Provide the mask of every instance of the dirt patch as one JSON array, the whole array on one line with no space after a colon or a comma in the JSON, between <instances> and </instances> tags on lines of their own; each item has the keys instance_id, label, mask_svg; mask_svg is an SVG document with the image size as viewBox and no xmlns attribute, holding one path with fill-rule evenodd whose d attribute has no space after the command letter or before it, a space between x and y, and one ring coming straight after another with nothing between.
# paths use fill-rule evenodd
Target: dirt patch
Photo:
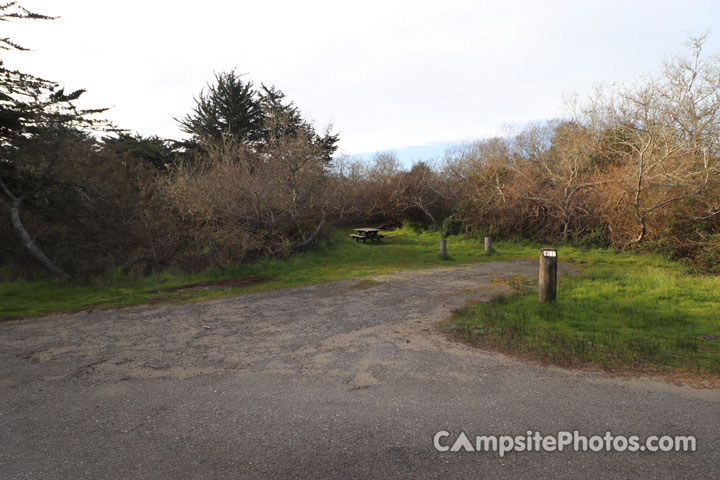
<instances>
[{"instance_id":1,"label":"dirt patch","mask_svg":"<svg viewBox=\"0 0 720 480\"><path fill-rule=\"evenodd\" d=\"M382 285L382 282L370 279L366 279L357 282L353 282L349 284L341 283L334 285L329 285L325 288L316 292L315 295L318 297L329 297L341 295L363 290L374 288Z\"/></svg>"},{"instance_id":2,"label":"dirt patch","mask_svg":"<svg viewBox=\"0 0 720 480\"><path fill-rule=\"evenodd\" d=\"M258 276L257 276L238 279L228 279L224 280L203 282L184 285L167 289L157 290L150 291L153 293L181 293L190 291L205 290L224 288L233 288L242 287L270 282L274 279Z\"/></svg>"}]
</instances>

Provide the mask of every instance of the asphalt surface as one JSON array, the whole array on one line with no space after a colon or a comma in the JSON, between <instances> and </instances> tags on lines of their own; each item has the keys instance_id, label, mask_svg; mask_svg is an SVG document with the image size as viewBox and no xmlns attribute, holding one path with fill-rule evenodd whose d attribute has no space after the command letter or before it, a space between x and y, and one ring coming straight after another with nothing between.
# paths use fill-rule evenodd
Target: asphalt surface
<instances>
[{"instance_id":1,"label":"asphalt surface","mask_svg":"<svg viewBox=\"0 0 720 480\"><path fill-rule=\"evenodd\" d=\"M495 279L538 272L536 262L518 261L414 272L251 295L201 303L90 312L0 323L0 479L42 479L379 478L645 478L720 479L720 391L673 386L657 380L611 378L601 373L571 372L535 365L470 347L447 338L437 326L455 309L470 302L485 300L504 289ZM491 452L436 452L433 435L444 430L450 434L441 443L452 444L462 430L473 442L477 435L525 435L528 430L547 434L577 430L583 435L695 435L697 452L510 452L503 457Z\"/></svg>"}]
</instances>

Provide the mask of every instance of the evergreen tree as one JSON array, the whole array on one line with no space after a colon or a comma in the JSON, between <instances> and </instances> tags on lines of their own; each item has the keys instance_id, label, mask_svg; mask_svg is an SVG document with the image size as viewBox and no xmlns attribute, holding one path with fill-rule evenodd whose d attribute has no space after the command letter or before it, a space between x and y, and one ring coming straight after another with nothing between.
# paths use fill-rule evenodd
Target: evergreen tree
<instances>
[{"instance_id":1,"label":"evergreen tree","mask_svg":"<svg viewBox=\"0 0 720 480\"><path fill-rule=\"evenodd\" d=\"M263 112L256 98L257 92L253 89L253 82L245 82L233 71L215 74L215 83L207 85L207 91L203 90L195 100L196 105L192 113L179 121L181 130L192 135L194 142L209 141L220 141L224 135L230 135L242 143L255 144L263 138Z\"/></svg>"},{"instance_id":2,"label":"evergreen tree","mask_svg":"<svg viewBox=\"0 0 720 480\"><path fill-rule=\"evenodd\" d=\"M57 144L70 138L84 138L83 129L107 126L106 122L94 120L89 115L104 111L104 109L83 110L76 107L74 103L85 91L78 90L68 93L57 83L30 74L7 68L0 59L0 197L8 204L13 227L26 249L53 274L66 279L67 274L47 257L27 231L20 218L20 209L23 204L42 199L46 201L60 190L77 189L62 173L64 160L57 152ZM33 20L51 20L55 18L28 11L14 1L0 6L0 22L20 19ZM0 50L27 50L8 38L0 39ZM35 149L42 144L47 155L26 155L31 143Z\"/></svg>"},{"instance_id":3,"label":"evergreen tree","mask_svg":"<svg viewBox=\"0 0 720 480\"><path fill-rule=\"evenodd\" d=\"M114 136L109 136L102 139L103 148L106 148L118 154L127 154L132 157L152 164L157 170L166 171L173 165L177 163L179 154L177 142L156 136L144 137L138 134L133 135L123 132L121 132Z\"/></svg>"},{"instance_id":4,"label":"evergreen tree","mask_svg":"<svg viewBox=\"0 0 720 480\"><path fill-rule=\"evenodd\" d=\"M58 83L41 78L34 75L7 68L0 58L0 141L4 150L11 149L17 139L35 134L39 129L49 124L62 124L68 127L86 127L98 123L87 116L104 111L104 109L84 110L79 109L72 103L84 93L82 89L67 93ZM41 20L52 20L56 18L31 12L18 5L16 1L0 6L0 22L18 19ZM0 50L16 50L23 51L28 50L8 38L0 39Z\"/></svg>"},{"instance_id":5,"label":"evergreen tree","mask_svg":"<svg viewBox=\"0 0 720 480\"><path fill-rule=\"evenodd\" d=\"M195 100L196 105L191 114L178 121L182 130L193 136L188 146L192 147L207 141L214 142L222 141L224 136L229 136L240 143L259 151L278 142L284 138L302 135L315 146L320 147L324 159L329 162L337 148L338 136L327 131L322 135L318 134L312 124L303 118L297 106L292 101L287 101L283 92L273 86L267 87L262 84L260 90L256 89L251 81L245 81L234 71L215 74L215 83L207 86Z\"/></svg>"}]
</instances>

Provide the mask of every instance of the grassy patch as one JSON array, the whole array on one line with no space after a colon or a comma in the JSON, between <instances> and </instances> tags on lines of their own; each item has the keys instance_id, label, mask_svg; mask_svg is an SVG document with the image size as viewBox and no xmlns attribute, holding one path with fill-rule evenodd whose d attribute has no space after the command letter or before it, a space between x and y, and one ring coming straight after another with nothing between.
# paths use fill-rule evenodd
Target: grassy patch
<instances>
[{"instance_id":1,"label":"grassy patch","mask_svg":"<svg viewBox=\"0 0 720 480\"><path fill-rule=\"evenodd\" d=\"M483 241L456 237L448 239L449 258L441 259L439 253L439 233L416 234L407 228L388 233L382 243L357 243L348 238L349 230L338 230L329 243L315 250L299 254L286 261L264 259L249 265L236 265L197 274L170 272L132 279L119 274L110 275L91 284L65 284L47 280L0 282L0 319L17 318L73 311L89 308L105 308L134 305L156 301L178 302L216 298L243 293L255 292L352 278L391 273L400 270L431 268L494 260L504 260L536 255L536 249L524 242L495 242L496 254L491 257L484 256ZM252 277L271 277L271 282L248 286L189 291L172 291L172 289L194 283Z\"/></svg>"},{"instance_id":2,"label":"grassy patch","mask_svg":"<svg viewBox=\"0 0 720 480\"><path fill-rule=\"evenodd\" d=\"M515 295L499 298L485 304L475 305L458 312L448 329L477 344L526 355L561 365L594 365L609 369L631 369L649 372L720 373L720 277L690 275L683 266L652 255L598 251L583 252L572 248L561 248L558 255L561 260L574 260L585 272L580 276L559 278L557 304L540 304L537 299L536 283L514 282Z\"/></svg>"}]
</instances>

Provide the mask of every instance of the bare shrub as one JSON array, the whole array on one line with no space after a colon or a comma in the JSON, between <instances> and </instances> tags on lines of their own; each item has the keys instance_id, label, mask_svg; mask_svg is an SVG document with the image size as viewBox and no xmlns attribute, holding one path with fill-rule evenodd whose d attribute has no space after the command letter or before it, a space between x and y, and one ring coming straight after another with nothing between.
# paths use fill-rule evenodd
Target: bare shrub
<instances>
[{"instance_id":1,"label":"bare shrub","mask_svg":"<svg viewBox=\"0 0 720 480\"><path fill-rule=\"evenodd\" d=\"M328 164L317 147L299 135L282 138L260 151L247 147L228 137L224 142L205 145L206 155L202 161L181 165L162 182L162 190L176 215L179 223L186 226L186 257L182 263L199 265L211 264L221 266L229 262L243 262L261 255L285 256L313 245L325 235L330 222L340 214L337 185L328 175Z\"/></svg>"}]
</instances>

